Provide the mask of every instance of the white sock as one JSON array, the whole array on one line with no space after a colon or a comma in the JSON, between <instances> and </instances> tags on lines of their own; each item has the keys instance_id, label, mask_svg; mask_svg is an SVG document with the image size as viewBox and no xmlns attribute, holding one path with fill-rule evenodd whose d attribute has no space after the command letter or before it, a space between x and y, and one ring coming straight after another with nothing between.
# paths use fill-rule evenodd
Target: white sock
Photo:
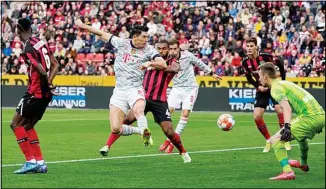
<instances>
[{"instance_id":1,"label":"white sock","mask_svg":"<svg viewBox=\"0 0 326 189\"><path fill-rule=\"evenodd\" d=\"M36 160L34 159L30 159L32 160L26 161L27 162L31 163L36 164Z\"/></svg>"},{"instance_id":2,"label":"white sock","mask_svg":"<svg viewBox=\"0 0 326 189\"><path fill-rule=\"evenodd\" d=\"M43 160L39 160L38 159L37 164L42 165L46 162Z\"/></svg>"},{"instance_id":3,"label":"white sock","mask_svg":"<svg viewBox=\"0 0 326 189\"><path fill-rule=\"evenodd\" d=\"M176 133L181 136L181 135L183 131L187 125L187 120L189 119L185 117L181 117L177 126L175 130Z\"/></svg>"},{"instance_id":4,"label":"white sock","mask_svg":"<svg viewBox=\"0 0 326 189\"><path fill-rule=\"evenodd\" d=\"M143 115L141 117L140 115L137 119L137 124L140 130L141 134L142 135L145 128L148 128L147 121L146 117Z\"/></svg>"},{"instance_id":5,"label":"white sock","mask_svg":"<svg viewBox=\"0 0 326 189\"><path fill-rule=\"evenodd\" d=\"M123 124L122 127L120 134L122 136L128 136L134 134L141 134L139 127L135 127Z\"/></svg>"}]
</instances>

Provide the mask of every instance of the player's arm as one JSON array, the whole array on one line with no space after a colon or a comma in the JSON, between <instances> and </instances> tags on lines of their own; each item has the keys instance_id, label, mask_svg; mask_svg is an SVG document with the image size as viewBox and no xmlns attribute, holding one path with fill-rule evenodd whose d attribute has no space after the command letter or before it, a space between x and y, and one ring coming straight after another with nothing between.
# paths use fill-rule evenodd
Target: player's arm
<instances>
[{"instance_id":1,"label":"player's arm","mask_svg":"<svg viewBox=\"0 0 326 189\"><path fill-rule=\"evenodd\" d=\"M280 134L281 134L281 140L283 141L287 141L291 140L291 135L292 137L291 130L291 126L292 112L292 108L291 108L286 95L283 87L279 84L277 85L272 87L271 91L271 95L273 99L277 101L280 105L283 111L284 119L284 126Z\"/></svg>"},{"instance_id":2,"label":"player's arm","mask_svg":"<svg viewBox=\"0 0 326 189\"><path fill-rule=\"evenodd\" d=\"M256 88L257 88L259 87L258 82L255 81L252 76L250 70L249 72L249 68L247 66L246 61L245 59L242 63L242 66L244 70L245 74L245 76L248 82L251 84Z\"/></svg>"},{"instance_id":3,"label":"player's arm","mask_svg":"<svg viewBox=\"0 0 326 189\"><path fill-rule=\"evenodd\" d=\"M54 79L57 74L59 68L59 64L55 57L51 54L50 53L50 57L51 67L48 79L49 84L52 85L52 83Z\"/></svg>"},{"instance_id":4,"label":"player's arm","mask_svg":"<svg viewBox=\"0 0 326 189\"><path fill-rule=\"evenodd\" d=\"M216 74L215 74L213 70L203 62L192 54L191 53L192 59L192 63L198 67L203 71L213 77L214 79L221 80L222 78Z\"/></svg>"},{"instance_id":5,"label":"player's arm","mask_svg":"<svg viewBox=\"0 0 326 189\"><path fill-rule=\"evenodd\" d=\"M80 19L76 19L78 20L75 20L75 25L79 27L80 28L85 29L89 32L94 34L102 38L103 40L107 41L111 40L110 39L113 35L109 33L107 33L99 29L91 27L91 26L84 24Z\"/></svg>"},{"instance_id":6,"label":"player's arm","mask_svg":"<svg viewBox=\"0 0 326 189\"><path fill-rule=\"evenodd\" d=\"M151 63L151 67L152 67L158 70L164 70L168 67L167 66L166 62L162 57L159 56L155 57L153 61Z\"/></svg>"},{"instance_id":7,"label":"player's arm","mask_svg":"<svg viewBox=\"0 0 326 189\"><path fill-rule=\"evenodd\" d=\"M37 52L32 49L26 49L26 55L31 64L37 71L39 73L42 87L48 88L48 76L44 68L43 68L42 64L37 61L36 54Z\"/></svg>"},{"instance_id":8,"label":"player's arm","mask_svg":"<svg viewBox=\"0 0 326 189\"><path fill-rule=\"evenodd\" d=\"M283 81L284 80L286 79L286 73L284 67L284 62L277 57L274 57L274 61L273 61L275 65L279 68L280 75Z\"/></svg>"},{"instance_id":9,"label":"player's arm","mask_svg":"<svg viewBox=\"0 0 326 189\"><path fill-rule=\"evenodd\" d=\"M179 72L180 68L180 66L179 61L176 61L172 62L172 64L167 66L167 67L164 71L166 72L175 73Z\"/></svg>"}]
</instances>

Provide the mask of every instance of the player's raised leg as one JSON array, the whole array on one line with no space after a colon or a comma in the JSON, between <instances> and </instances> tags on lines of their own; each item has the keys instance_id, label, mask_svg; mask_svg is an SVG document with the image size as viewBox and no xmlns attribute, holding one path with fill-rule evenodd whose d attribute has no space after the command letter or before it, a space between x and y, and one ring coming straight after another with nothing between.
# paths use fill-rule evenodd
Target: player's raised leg
<instances>
[{"instance_id":1,"label":"player's raised leg","mask_svg":"<svg viewBox=\"0 0 326 189\"><path fill-rule=\"evenodd\" d=\"M146 103L144 99L138 98L140 99L137 99L132 108L134 115L135 116L137 120L137 124L140 130L144 144L146 145L144 146L149 146L147 145L153 146L153 141L151 136L151 132L149 128L148 127L147 120L144 113Z\"/></svg>"},{"instance_id":2,"label":"player's raised leg","mask_svg":"<svg viewBox=\"0 0 326 189\"><path fill-rule=\"evenodd\" d=\"M279 123L280 129L282 129L284 125L284 117L283 110L279 104L275 101L272 99L273 104L274 102L275 111L277 114ZM291 147L290 142L285 142L285 149L289 151L290 149L291 151Z\"/></svg>"},{"instance_id":3,"label":"player's raised leg","mask_svg":"<svg viewBox=\"0 0 326 189\"><path fill-rule=\"evenodd\" d=\"M32 149L30 145L30 140L26 131L23 125L27 120L27 119L23 117L23 116L16 112L14 115L11 125L10 125L15 135L20 148L24 155L26 160L22 167L14 172L16 174L23 174L38 169L39 165L36 162ZM18 110L23 108L23 106L20 106L24 103L21 101L22 103L20 103L21 105L18 106L17 109Z\"/></svg>"}]
</instances>

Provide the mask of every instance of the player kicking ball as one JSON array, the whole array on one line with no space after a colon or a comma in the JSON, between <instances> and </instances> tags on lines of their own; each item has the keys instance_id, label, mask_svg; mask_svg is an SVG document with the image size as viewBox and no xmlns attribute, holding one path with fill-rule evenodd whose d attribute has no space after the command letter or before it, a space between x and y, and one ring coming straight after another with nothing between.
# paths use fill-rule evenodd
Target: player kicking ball
<instances>
[{"instance_id":1,"label":"player kicking ball","mask_svg":"<svg viewBox=\"0 0 326 189\"><path fill-rule=\"evenodd\" d=\"M198 86L194 72L194 66L198 66L201 70L210 75L215 79L219 80L221 79L218 75L214 74L212 70L203 62L188 51L180 51L179 43L177 39L174 42L169 44L169 52L170 56L178 60L180 64L180 71L174 76L173 81L173 86L168 98L168 103L171 114L173 113L175 109L179 109L182 103L182 110L181 117L175 129L177 134L181 136L182 133L187 125L189 115L192 110L197 98L198 92ZM173 143L171 143L170 139L166 139L166 141L160 146L159 150L167 153L171 153L173 151L174 147Z\"/></svg>"},{"instance_id":2,"label":"player kicking ball","mask_svg":"<svg viewBox=\"0 0 326 189\"><path fill-rule=\"evenodd\" d=\"M148 127L147 120L144 114L145 103L145 97L142 83L144 75L144 71L139 69L140 66L149 67L159 67L166 68L166 62L159 54L155 48L147 43L148 39L148 28L144 26L135 26L131 33L132 39L123 39L102 31L102 30L86 25L79 19L74 22L78 27L86 30L100 37L104 40L110 43L117 49L116 58L114 64L114 69L116 81L116 85L110 100L110 118L111 134L105 146L99 151L104 154L108 152L111 145L115 141L120 138L123 120L128 110L132 109L135 117L136 117L138 126L141 130L141 135L145 146L154 145L151 136L151 132Z\"/></svg>"},{"instance_id":3,"label":"player kicking ball","mask_svg":"<svg viewBox=\"0 0 326 189\"><path fill-rule=\"evenodd\" d=\"M30 172L39 173L46 173L47 169L42 154L37 133L34 127L36 124L42 117L53 95L56 95L52 82L55 77L59 67L57 60L53 56L46 43L38 38L32 36L31 22L27 19L19 19L16 27L16 31L24 43L23 50L21 56L23 57L28 68L28 78L29 76L28 90L22 98L19 103L10 126L16 136L17 142L22 151L25 156L26 161L21 168L13 172L16 174L22 174Z\"/></svg>"},{"instance_id":4,"label":"player kicking ball","mask_svg":"<svg viewBox=\"0 0 326 189\"><path fill-rule=\"evenodd\" d=\"M283 128L274 135L270 139L273 148L277 159L280 163L284 171L278 176L270 178L270 180L291 180L295 179L295 175L291 168L292 167L298 168L305 172L309 172L309 167L307 162L309 146L308 145L307 139L313 139L316 133L321 133L323 128L325 127L325 112L315 98L305 90L292 82L279 80L277 79L275 66L271 63L266 63L260 66L259 76L261 84L271 89L271 96L280 104L283 109L285 123ZM293 160L289 160L287 154L284 144L286 142L294 139L298 141L301 155L301 161ZM298 114L296 118L292 119L292 111Z\"/></svg>"}]
</instances>

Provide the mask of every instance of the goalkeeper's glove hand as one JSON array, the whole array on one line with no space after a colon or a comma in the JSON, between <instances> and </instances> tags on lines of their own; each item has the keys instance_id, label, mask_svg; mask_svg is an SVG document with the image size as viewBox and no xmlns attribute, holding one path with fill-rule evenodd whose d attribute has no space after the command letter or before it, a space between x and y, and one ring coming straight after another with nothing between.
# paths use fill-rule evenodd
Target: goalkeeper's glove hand
<instances>
[{"instance_id":1,"label":"goalkeeper's glove hand","mask_svg":"<svg viewBox=\"0 0 326 189\"><path fill-rule=\"evenodd\" d=\"M282 141L286 142L291 140L292 136L291 131L291 127L290 129L291 125L289 123L285 123L283 128L281 132L280 131L281 137L281 141Z\"/></svg>"}]
</instances>

